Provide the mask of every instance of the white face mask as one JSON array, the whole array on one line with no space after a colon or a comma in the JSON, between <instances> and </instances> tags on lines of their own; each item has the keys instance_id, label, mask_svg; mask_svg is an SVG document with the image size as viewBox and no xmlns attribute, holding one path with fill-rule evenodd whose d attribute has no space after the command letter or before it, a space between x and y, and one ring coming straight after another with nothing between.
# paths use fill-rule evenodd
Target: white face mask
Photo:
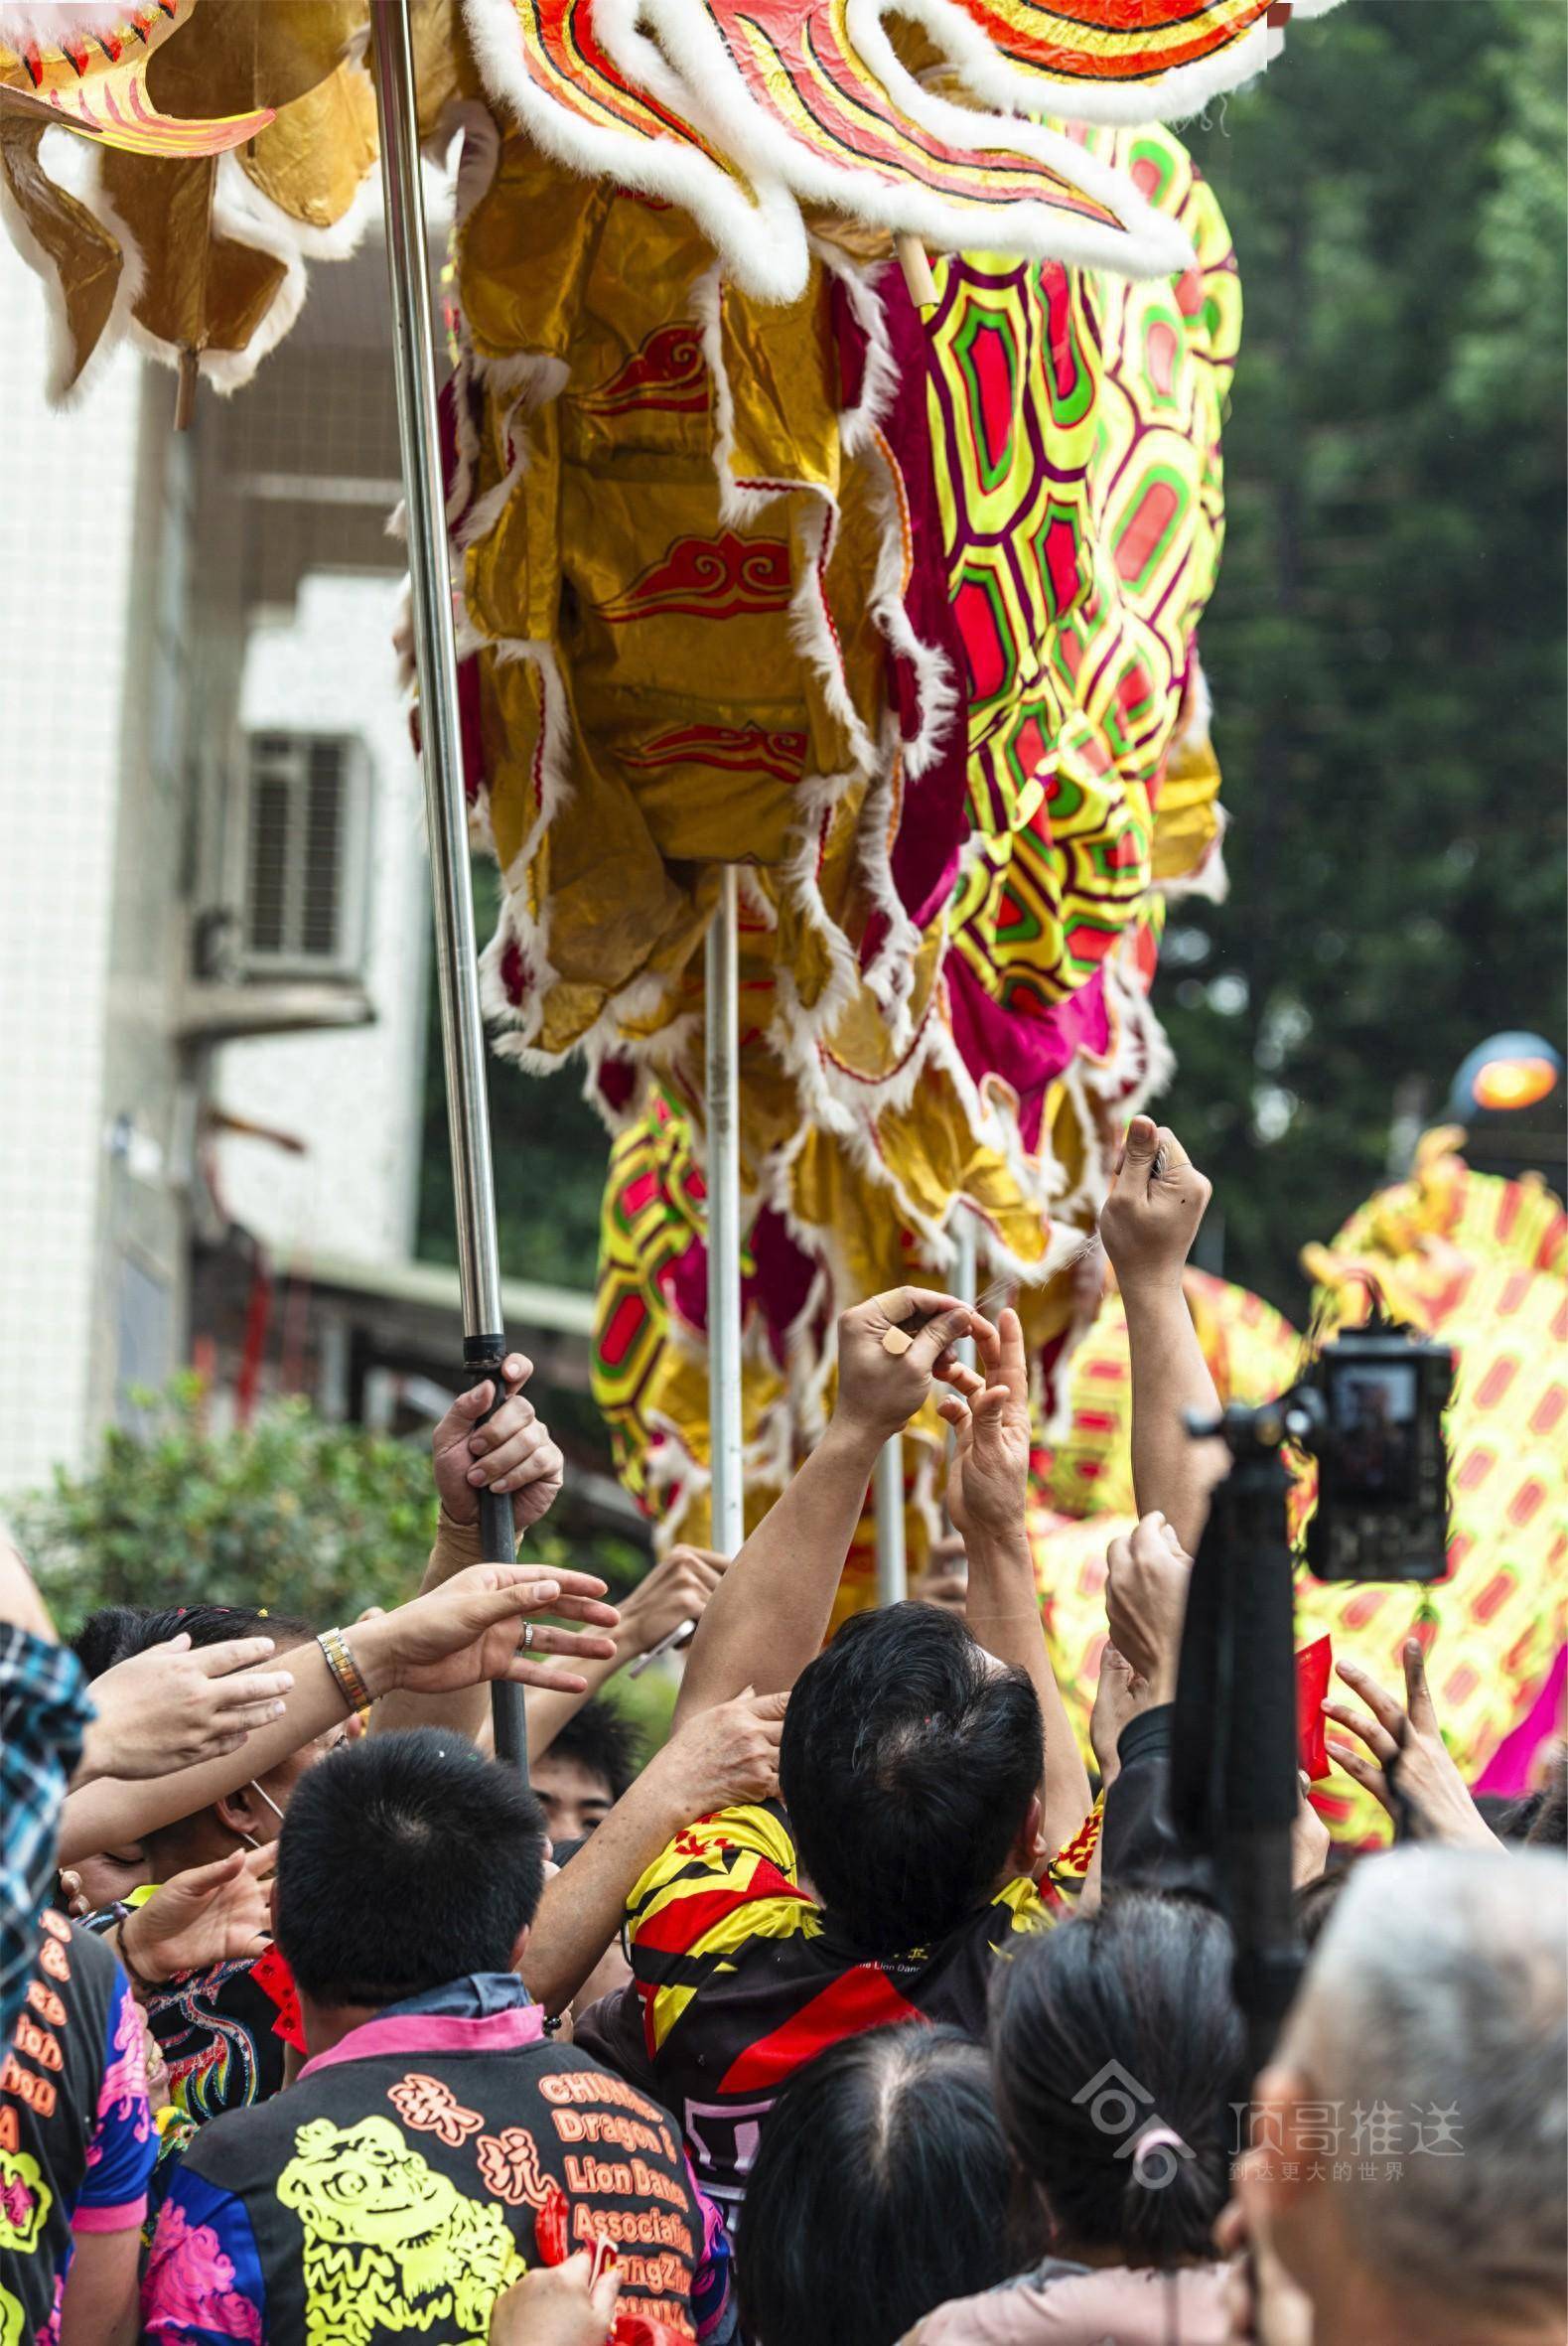
<instances>
[{"instance_id":1,"label":"white face mask","mask_svg":"<svg viewBox=\"0 0 1568 2346\"><path fill-rule=\"evenodd\" d=\"M280 1827L284 1821L284 1814L280 1808L257 1782L252 1780L248 1786L276 1817ZM241 1837L251 1849L257 1849L260 1844L251 1833L241 1833Z\"/></svg>"}]
</instances>

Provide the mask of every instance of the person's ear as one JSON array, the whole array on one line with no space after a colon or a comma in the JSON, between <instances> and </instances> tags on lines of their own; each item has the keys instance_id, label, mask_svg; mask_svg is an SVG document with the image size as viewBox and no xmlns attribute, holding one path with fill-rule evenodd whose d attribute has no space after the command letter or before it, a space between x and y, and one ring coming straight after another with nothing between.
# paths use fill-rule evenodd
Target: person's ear
<instances>
[{"instance_id":1,"label":"person's ear","mask_svg":"<svg viewBox=\"0 0 1568 2346\"><path fill-rule=\"evenodd\" d=\"M1310 2274L1300 2268L1313 2260L1304 2251L1304 2228L1315 2214L1326 2211L1331 2197L1326 2184L1332 2161L1324 2154L1324 2105L1321 2094L1301 2071L1282 2063L1265 2068L1254 2085L1245 2152L1236 2169L1236 2190L1245 2210L1249 2237L1271 2245L1292 2277L1304 2283Z\"/></svg>"},{"instance_id":2,"label":"person's ear","mask_svg":"<svg viewBox=\"0 0 1568 2346\"><path fill-rule=\"evenodd\" d=\"M512 1948L510 1960L510 1969L520 1975L523 1957L531 1935L530 1926L525 1925L519 1933Z\"/></svg>"},{"instance_id":3,"label":"person's ear","mask_svg":"<svg viewBox=\"0 0 1568 2346\"><path fill-rule=\"evenodd\" d=\"M242 1839L261 1837L260 1825L261 1809L251 1788L247 1785L212 1804L213 1813L227 1833Z\"/></svg>"},{"instance_id":4,"label":"person's ear","mask_svg":"<svg viewBox=\"0 0 1568 2346\"><path fill-rule=\"evenodd\" d=\"M1044 1866L1056 1852L1045 1845L1043 1804L1038 1791L1032 1795L1018 1832L1010 1848L1007 1862L1009 1879L1026 1875L1033 1879L1038 1877Z\"/></svg>"}]
</instances>

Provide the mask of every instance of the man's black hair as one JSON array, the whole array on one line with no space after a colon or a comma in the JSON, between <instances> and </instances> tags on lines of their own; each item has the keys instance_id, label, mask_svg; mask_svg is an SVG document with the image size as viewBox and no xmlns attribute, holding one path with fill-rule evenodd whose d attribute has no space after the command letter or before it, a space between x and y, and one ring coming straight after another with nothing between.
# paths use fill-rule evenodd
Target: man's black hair
<instances>
[{"instance_id":1,"label":"man's black hair","mask_svg":"<svg viewBox=\"0 0 1568 2346\"><path fill-rule=\"evenodd\" d=\"M461 1737L428 1729L365 1737L333 1751L308 1770L292 1794L280 1838L277 1868L277 1939L301 1988L319 2003L381 2006L474 1973L508 1971L517 1937L532 1920L543 1888L544 1820L538 1804L511 1769L485 1759Z\"/></svg>"},{"instance_id":2,"label":"man's black hair","mask_svg":"<svg viewBox=\"0 0 1568 2346\"><path fill-rule=\"evenodd\" d=\"M572 1762L607 1785L612 1802L619 1801L639 1774L641 1765L636 1728L626 1714L609 1700L596 1699L585 1702L552 1739L543 1757Z\"/></svg>"},{"instance_id":3,"label":"man's black hair","mask_svg":"<svg viewBox=\"0 0 1568 2346\"><path fill-rule=\"evenodd\" d=\"M836 2044L790 2077L766 2123L739 2219L735 2272L744 2334L758 2346L887 2346L941 2302L990 2289L1018 2269L1009 2242L1010 2167L981 2048L956 2028L914 2022L871 2030Z\"/></svg>"},{"instance_id":4,"label":"man's black hair","mask_svg":"<svg viewBox=\"0 0 1568 2346\"><path fill-rule=\"evenodd\" d=\"M801 1675L791 1694L783 1729L779 1779L804 1868L829 1913L867 1955L884 1955L932 1944L954 1929L991 1895L1042 1776L1043 1734L1038 1697L1024 1671L998 1669L959 1619L932 1605L904 1603L852 1617Z\"/></svg>"},{"instance_id":5,"label":"man's black hair","mask_svg":"<svg viewBox=\"0 0 1568 2346\"><path fill-rule=\"evenodd\" d=\"M1164 2268L1212 2257L1212 2229L1228 2195L1234 2107L1246 2100L1245 2038L1231 1990L1232 1942L1220 1918L1194 1900L1127 1891L1109 1894L1097 1912L1017 1942L1008 1962L996 1967L990 2032L992 2074L1001 2122L1018 2168L1039 2188L1065 2254L1109 2254L1130 2266ZM1158 2126L1175 2130L1182 2146L1153 2154L1141 2173L1136 2138Z\"/></svg>"},{"instance_id":6,"label":"man's black hair","mask_svg":"<svg viewBox=\"0 0 1568 2346\"><path fill-rule=\"evenodd\" d=\"M89 1680L130 1658L186 1633L196 1649L250 1636L272 1636L279 1652L308 1641L316 1634L310 1623L299 1617L245 1606L203 1604L163 1608L112 1606L100 1608L85 1618L71 1644Z\"/></svg>"}]
</instances>

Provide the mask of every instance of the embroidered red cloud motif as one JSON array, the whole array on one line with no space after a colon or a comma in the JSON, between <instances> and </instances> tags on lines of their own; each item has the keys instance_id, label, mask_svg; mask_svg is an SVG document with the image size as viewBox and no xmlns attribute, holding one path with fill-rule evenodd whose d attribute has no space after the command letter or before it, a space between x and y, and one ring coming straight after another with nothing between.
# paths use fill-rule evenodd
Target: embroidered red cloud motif
<instances>
[{"instance_id":1,"label":"embroidered red cloud motif","mask_svg":"<svg viewBox=\"0 0 1568 2346\"><path fill-rule=\"evenodd\" d=\"M796 782L803 770L808 743L804 732L772 731L753 725L731 728L692 723L663 729L625 754L627 765L647 771L690 763L737 774L765 776L786 785Z\"/></svg>"},{"instance_id":2,"label":"embroidered red cloud motif","mask_svg":"<svg viewBox=\"0 0 1568 2346\"><path fill-rule=\"evenodd\" d=\"M654 329L610 379L595 389L574 396L573 404L587 414L611 416L641 408L706 414L710 393L698 328L690 321L675 321Z\"/></svg>"},{"instance_id":3,"label":"embroidered red cloud motif","mask_svg":"<svg viewBox=\"0 0 1568 2346\"><path fill-rule=\"evenodd\" d=\"M689 536L677 540L621 595L602 607L599 616L610 626L657 616L684 615L716 619L786 611L790 597L789 552L785 541L772 538L747 539L728 529L715 538Z\"/></svg>"}]
</instances>

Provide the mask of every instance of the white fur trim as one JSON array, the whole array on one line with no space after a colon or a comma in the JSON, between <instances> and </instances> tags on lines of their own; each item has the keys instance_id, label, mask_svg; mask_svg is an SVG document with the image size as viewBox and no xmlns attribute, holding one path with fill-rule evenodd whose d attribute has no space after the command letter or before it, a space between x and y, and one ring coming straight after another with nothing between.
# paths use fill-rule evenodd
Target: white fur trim
<instances>
[{"instance_id":1,"label":"white fur trim","mask_svg":"<svg viewBox=\"0 0 1568 2346\"><path fill-rule=\"evenodd\" d=\"M1129 180L1059 132L1007 116L978 114L926 91L901 66L878 21L862 31L862 53L902 109L964 150L999 149L1041 163L1107 208L1118 224L1080 220L1032 200L981 210L953 203L914 180L892 180L851 163L839 165L793 138L755 103L722 38L705 14L676 0L598 0L594 27L608 55L632 84L645 89L725 152L730 172L711 164L699 146L670 135L652 140L579 119L549 97L524 69L514 0L463 0L470 37L489 91L548 153L582 174L609 178L681 205L715 245L736 281L764 301L792 301L806 285L809 253L798 203L821 203L894 232L911 232L938 250L975 244L1138 275L1172 274L1191 264L1191 247L1179 226L1147 206ZM641 28L644 18L657 34L657 44Z\"/></svg>"},{"instance_id":2,"label":"white fur trim","mask_svg":"<svg viewBox=\"0 0 1568 2346\"><path fill-rule=\"evenodd\" d=\"M980 245L1142 275L1174 274L1191 263L1191 246L1175 223L1151 210L1128 179L1058 131L1005 115L987 115L950 102L925 88L903 67L880 22L884 0L850 0L850 35L862 59L901 111L961 151L1004 151L1040 163L1112 213L1117 226L1081 220L1031 199L987 210L956 204L915 180L893 179L848 160L841 164L792 136L782 122L759 106L727 44L706 12L676 0L597 0L595 23L608 53L628 75L642 81L744 170L761 192L775 186L805 204L823 204L896 233L911 232L941 251ZM636 27L641 19L654 29L659 45L648 68L649 41ZM746 282L745 255L729 253L734 275Z\"/></svg>"},{"instance_id":3,"label":"white fur trim","mask_svg":"<svg viewBox=\"0 0 1568 2346\"><path fill-rule=\"evenodd\" d=\"M129 10L129 0L117 5L111 0L43 0L43 4L26 5L23 0L7 0L0 7L0 45L18 53L35 43L42 49L61 49L67 40L124 31Z\"/></svg>"},{"instance_id":4,"label":"white fur trim","mask_svg":"<svg viewBox=\"0 0 1568 2346\"><path fill-rule=\"evenodd\" d=\"M1134 84L1103 83L1072 76L1060 76L1004 59L965 9L950 0L897 0L897 12L919 22L952 65L967 88L980 100L1003 111L1048 112L1076 120L1129 125L1184 118L1200 110L1212 97L1258 75L1279 53L1283 38L1262 19L1245 34L1210 58ZM848 19L853 36L869 62L887 41L880 22L889 0L849 0Z\"/></svg>"}]
</instances>

